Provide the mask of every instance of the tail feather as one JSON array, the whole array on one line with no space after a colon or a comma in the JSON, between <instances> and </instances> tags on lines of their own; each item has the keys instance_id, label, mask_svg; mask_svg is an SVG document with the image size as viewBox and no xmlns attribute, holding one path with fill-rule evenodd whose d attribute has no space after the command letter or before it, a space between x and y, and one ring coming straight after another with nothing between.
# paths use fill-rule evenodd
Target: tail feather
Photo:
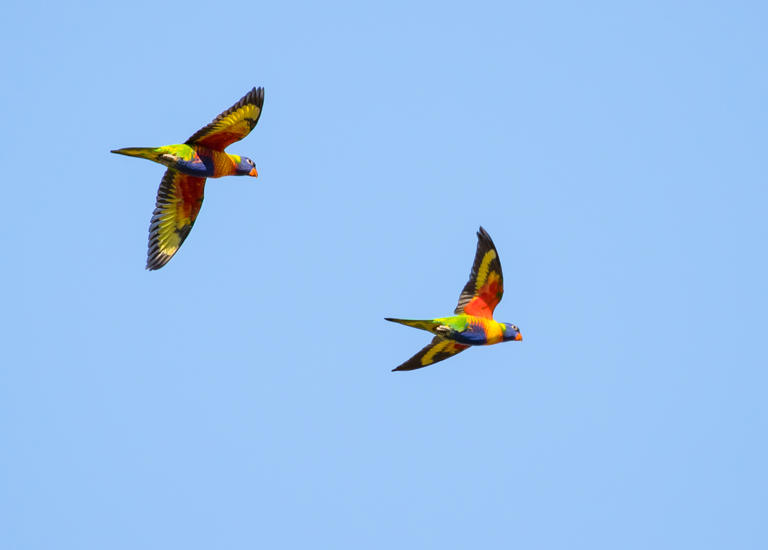
<instances>
[{"instance_id":1,"label":"tail feather","mask_svg":"<svg viewBox=\"0 0 768 550\"><path fill-rule=\"evenodd\" d=\"M385 320L401 324L434 333L435 328L441 324L437 322L432 320L412 320L392 318L385 318Z\"/></svg>"},{"instance_id":2,"label":"tail feather","mask_svg":"<svg viewBox=\"0 0 768 550\"><path fill-rule=\"evenodd\" d=\"M146 147L140 147L136 148L124 148L110 151L110 152L127 156L143 158L157 162L161 154L156 148Z\"/></svg>"}]
</instances>

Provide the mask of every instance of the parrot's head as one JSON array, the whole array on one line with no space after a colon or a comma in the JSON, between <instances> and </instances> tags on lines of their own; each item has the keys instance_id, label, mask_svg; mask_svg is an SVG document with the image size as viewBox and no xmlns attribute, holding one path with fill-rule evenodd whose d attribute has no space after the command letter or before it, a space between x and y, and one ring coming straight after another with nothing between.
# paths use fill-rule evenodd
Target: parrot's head
<instances>
[{"instance_id":1,"label":"parrot's head","mask_svg":"<svg viewBox=\"0 0 768 550\"><path fill-rule=\"evenodd\" d=\"M504 324L503 341L508 341L512 340L517 341L522 341L522 336L517 326L509 323Z\"/></svg>"},{"instance_id":2,"label":"parrot's head","mask_svg":"<svg viewBox=\"0 0 768 550\"><path fill-rule=\"evenodd\" d=\"M258 173L255 167L254 163L250 158L243 156L240 161L236 168L237 175L247 175L257 177Z\"/></svg>"}]
</instances>

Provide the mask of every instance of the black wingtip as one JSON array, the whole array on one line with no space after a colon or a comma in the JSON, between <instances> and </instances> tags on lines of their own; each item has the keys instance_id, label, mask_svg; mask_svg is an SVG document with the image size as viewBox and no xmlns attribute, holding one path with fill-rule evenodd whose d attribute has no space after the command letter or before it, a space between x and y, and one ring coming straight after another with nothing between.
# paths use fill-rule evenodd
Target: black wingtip
<instances>
[{"instance_id":1,"label":"black wingtip","mask_svg":"<svg viewBox=\"0 0 768 550\"><path fill-rule=\"evenodd\" d=\"M264 95L264 88L260 86L252 88L242 99L240 103L246 104L251 103L261 108L263 107Z\"/></svg>"},{"instance_id":2,"label":"black wingtip","mask_svg":"<svg viewBox=\"0 0 768 550\"><path fill-rule=\"evenodd\" d=\"M145 269L149 271L155 271L160 269L166 265L169 261L171 257L169 256L156 256L149 259L146 264Z\"/></svg>"},{"instance_id":3,"label":"black wingtip","mask_svg":"<svg viewBox=\"0 0 768 550\"><path fill-rule=\"evenodd\" d=\"M480 226L477 235L479 241L483 241L487 242L490 246L495 247L490 235L482 226Z\"/></svg>"},{"instance_id":4,"label":"black wingtip","mask_svg":"<svg viewBox=\"0 0 768 550\"><path fill-rule=\"evenodd\" d=\"M151 244L148 251L147 260L145 268L146 270L151 271L159 270L167 264L173 256L173 254L170 255L166 254L159 250L159 246L157 243Z\"/></svg>"}]
</instances>

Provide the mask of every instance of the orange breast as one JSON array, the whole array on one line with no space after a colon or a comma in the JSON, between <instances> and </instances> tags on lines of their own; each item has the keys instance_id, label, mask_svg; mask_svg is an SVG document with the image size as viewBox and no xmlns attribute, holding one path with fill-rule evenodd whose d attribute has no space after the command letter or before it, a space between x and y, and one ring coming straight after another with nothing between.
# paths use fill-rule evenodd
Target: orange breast
<instances>
[{"instance_id":1,"label":"orange breast","mask_svg":"<svg viewBox=\"0 0 768 550\"><path fill-rule=\"evenodd\" d=\"M499 343L503 340L503 332L499 323L492 319L487 319L483 318L484 323L487 337L487 345Z\"/></svg>"},{"instance_id":2,"label":"orange breast","mask_svg":"<svg viewBox=\"0 0 768 550\"><path fill-rule=\"evenodd\" d=\"M467 322L477 327L482 328L485 336L485 340L484 345L489 345L498 343L503 340L503 331L500 324L496 321L485 317L475 316L472 315L467 317Z\"/></svg>"},{"instance_id":3,"label":"orange breast","mask_svg":"<svg viewBox=\"0 0 768 550\"><path fill-rule=\"evenodd\" d=\"M223 152L210 149L204 147L196 146L195 151L203 161L206 167L209 171L207 177L217 178L236 174L236 168L237 164L231 156Z\"/></svg>"},{"instance_id":4,"label":"orange breast","mask_svg":"<svg viewBox=\"0 0 768 550\"><path fill-rule=\"evenodd\" d=\"M234 175L236 171L236 166L234 162L227 153L212 150L214 166L214 177L221 177L223 176Z\"/></svg>"}]
</instances>

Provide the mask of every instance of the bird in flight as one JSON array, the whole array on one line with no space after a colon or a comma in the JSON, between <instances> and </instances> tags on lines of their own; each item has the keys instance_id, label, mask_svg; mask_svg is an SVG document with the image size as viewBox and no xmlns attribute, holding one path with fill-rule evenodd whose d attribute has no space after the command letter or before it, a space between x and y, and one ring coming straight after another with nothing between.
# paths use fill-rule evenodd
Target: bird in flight
<instances>
[{"instance_id":1,"label":"bird in flight","mask_svg":"<svg viewBox=\"0 0 768 550\"><path fill-rule=\"evenodd\" d=\"M477 234L478 240L477 249L469 280L462 291L453 316L428 320L413 320L386 318L386 320L428 331L436 335L431 343L405 362L392 371L401 371L418 369L446 359L474 345L490 345L505 341L522 341L522 336L517 326L509 323L501 323L493 320L493 312L503 296L503 279L501 266L497 251L488 233L481 226Z\"/></svg>"},{"instance_id":2,"label":"bird in flight","mask_svg":"<svg viewBox=\"0 0 768 550\"><path fill-rule=\"evenodd\" d=\"M244 175L256 177L258 174L253 161L247 157L223 152L229 145L246 137L257 124L262 110L264 95L263 87L251 90L234 105L219 115L209 124L197 132L184 143L158 147L126 148L110 151L119 154L147 159L168 166L157 192L156 205L149 227L149 244L146 268L150 270L160 269L173 257L190 232L202 205L206 178L215 178L231 175Z\"/></svg>"}]
</instances>

